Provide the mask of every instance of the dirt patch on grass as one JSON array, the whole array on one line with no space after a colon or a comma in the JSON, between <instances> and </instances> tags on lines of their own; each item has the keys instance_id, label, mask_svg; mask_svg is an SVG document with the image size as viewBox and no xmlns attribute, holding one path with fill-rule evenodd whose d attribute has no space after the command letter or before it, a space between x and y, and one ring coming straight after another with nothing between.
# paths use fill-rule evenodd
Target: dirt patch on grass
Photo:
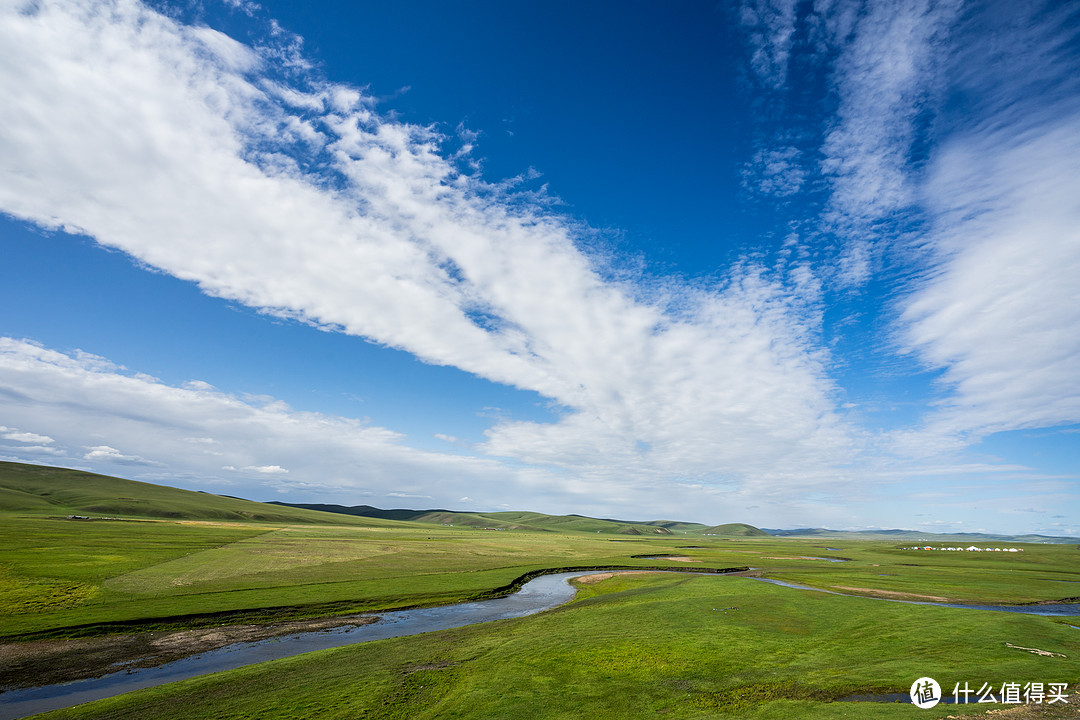
<instances>
[{"instance_id":1,"label":"dirt patch on grass","mask_svg":"<svg viewBox=\"0 0 1080 720\"><path fill-rule=\"evenodd\" d=\"M910 600L919 600L937 602L949 602L949 599L944 597L918 594L903 592L844 586L830 586L836 589L860 593L868 595L888 598Z\"/></svg>"},{"instance_id":2,"label":"dirt patch on grass","mask_svg":"<svg viewBox=\"0 0 1080 720\"><path fill-rule=\"evenodd\" d=\"M124 669L153 667L185 657L241 642L251 642L279 636L369 624L376 621L378 617L353 615L318 619L292 621L273 625L234 625L186 630L118 634L87 638L73 638L0 643L0 689L33 687L101 676Z\"/></svg>"},{"instance_id":3,"label":"dirt patch on grass","mask_svg":"<svg viewBox=\"0 0 1080 720\"><path fill-rule=\"evenodd\" d=\"M591 575L583 576L574 579L575 582L587 585L597 583L610 578L617 574L622 575L663 574L663 573L652 571L621 571L617 572L604 572Z\"/></svg>"},{"instance_id":4,"label":"dirt patch on grass","mask_svg":"<svg viewBox=\"0 0 1080 720\"><path fill-rule=\"evenodd\" d=\"M944 716L951 720L960 720L964 718L973 718L986 717L1004 720L1055 720L1069 718L1080 718L1080 709L1075 706L1077 696L1076 691L1080 689L1080 685L1073 685L1069 697L1069 704L1057 703L1052 705L1044 704L1027 704L1014 707L989 710L982 714L950 715Z\"/></svg>"}]
</instances>

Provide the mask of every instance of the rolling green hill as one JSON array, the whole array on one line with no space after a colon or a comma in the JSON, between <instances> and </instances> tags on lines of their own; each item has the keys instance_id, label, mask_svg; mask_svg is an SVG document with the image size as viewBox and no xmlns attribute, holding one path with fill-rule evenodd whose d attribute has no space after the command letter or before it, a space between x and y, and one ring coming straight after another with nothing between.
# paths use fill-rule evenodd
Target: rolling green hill
<instances>
[{"instance_id":1,"label":"rolling green hill","mask_svg":"<svg viewBox=\"0 0 1080 720\"><path fill-rule=\"evenodd\" d=\"M543 532L574 532L611 534L662 536L674 534L666 525L684 527L687 523L641 523L593 518L577 515L550 515L536 512L510 511L479 513L471 513L438 509L427 510L381 509L366 505L356 506L346 506L323 504L293 504L273 502L278 505L363 517L430 523L458 527L470 527L501 530L525 530Z\"/></svg>"},{"instance_id":2,"label":"rolling green hill","mask_svg":"<svg viewBox=\"0 0 1080 720\"><path fill-rule=\"evenodd\" d=\"M706 528L700 533L708 536L727 537L769 537L770 533L750 525L739 523L729 523Z\"/></svg>"},{"instance_id":3,"label":"rolling green hill","mask_svg":"<svg viewBox=\"0 0 1080 720\"><path fill-rule=\"evenodd\" d=\"M628 521L613 519L599 519L575 514L555 515L534 512L512 511L470 513L438 509L432 510L381 509L366 505L348 507L339 505L272 503L293 507L365 517L433 523L443 525L509 530L525 530L546 532L608 534L639 536L703 535L710 534L722 537L745 537L768 536L768 534L752 526L738 523L709 527L699 523L671 521Z\"/></svg>"},{"instance_id":4,"label":"rolling green hill","mask_svg":"<svg viewBox=\"0 0 1080 720\"><path fill-rule=\"evenodd\" d=\"M70 515L90 517L147 518L178 520L212 520L336 524L358 524L359 519L199 492L185 490L69 469L0 461L0 512L13 512L29 515Z\"/></svg>"}]
</instances>

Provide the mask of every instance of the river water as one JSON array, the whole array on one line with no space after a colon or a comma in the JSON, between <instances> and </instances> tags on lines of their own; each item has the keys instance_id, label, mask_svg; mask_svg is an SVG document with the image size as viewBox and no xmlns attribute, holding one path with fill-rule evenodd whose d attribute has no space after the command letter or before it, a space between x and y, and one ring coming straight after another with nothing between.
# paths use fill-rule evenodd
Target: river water
<instances>
[{"instance_id":1,"label":"river water","mask_svg":"<svg viewBox=\"0 0 1080 720\"><path fill-rule=\"evenodd\" d=\"M1043 616L1080 616L1080 603L1067 604L1021 605L1017 606L1001 605L986 605L943 603L924 601L903 600L887 598L872 597L868 599L911 604L966 609L998 611ZM751 578L756 580L790 588L808 590L849 597L864 597L808 586L796 584L769 578Z\"/></svg>"}]
</instances>

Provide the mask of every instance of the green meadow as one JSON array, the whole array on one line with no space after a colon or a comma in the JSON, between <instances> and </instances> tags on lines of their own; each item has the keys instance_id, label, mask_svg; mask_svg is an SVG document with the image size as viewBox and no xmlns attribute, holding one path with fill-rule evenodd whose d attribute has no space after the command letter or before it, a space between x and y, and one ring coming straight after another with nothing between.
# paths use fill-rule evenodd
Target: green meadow
<instances>
[{"instance_id":1,"label":"green meadow","mask_svg":"<svg viewBox=\"0 0 1080 720\"><path fill-rule=\"evenodd\" d=\"M553 568L594 567L697 569L750 567L759 575L853 595L836 595L779 587L745 577L669 573L620 575L582 586L574 602L540 615L314 653L198 678L45 715L51 718L481 718L940 717L983 712L994 705L947 706L921 711L908 705L838 702L853 693L904 693L917 677L932 676L950 691L954 683L1067 682L1080 678L1080 620L885 602L881 598L1021 604L1080 596L1080 552L1076 545L980 543L976 545L1023 547L1019 554L906 550L906 542L749 537L741 525L722 538L715 528L672 522L659 534L626 534L625 525L587 518L516 514L501 531L454 523L451 516L428 522L352 516L257 503L70 471L0 463L0 643L241 622L259 622L448 603L484 596L529 572ZM1007 644L1055 653L1040 655Z\"/></svg>"},{"instance_id":2,"label":"green meadow","mask_svg":"<svg viewBox=\"0 0 1080 720\"><path fill-rule=\"evenodd\" d=\"M1046 618L909 605L791 590L744 578L659 575L622 575L584 588L574 602L542 615L393 640L378 641L281 660L143 691L43 716L50 718L641 718L645 717L852 718L935 717L984 712L988 705L948 706L922 712L910 706L836 702L853 692L905 692L913 679L928 674L944 684L1016 681L1073 682L1080 671L1078 631ZM1006 643L1064 651L1066 658L1049 658L1006 647Z\"/></svg>"}]
</instances>

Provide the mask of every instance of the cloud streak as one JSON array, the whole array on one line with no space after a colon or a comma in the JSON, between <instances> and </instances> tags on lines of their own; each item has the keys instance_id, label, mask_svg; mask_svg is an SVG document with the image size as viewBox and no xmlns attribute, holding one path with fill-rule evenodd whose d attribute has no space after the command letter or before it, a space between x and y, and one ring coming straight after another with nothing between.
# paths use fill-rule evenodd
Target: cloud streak
<instances>
[{"instance_id":1,"label":"cloud streak","mask_svg":"<svg viewBox=\"0 0 1080 720\"><path fill-rule=\"evenodd\" d=\"M1063 24L1061 14L1037 7L999 6L969 15L964 30L988 32L1003 25L1024 28L1020 42L1005 48L964 44L951 61L950 72L979 103L962 109L965 123L945 116L946 135L930 163L920 199L931 221L924 247L930 256L922 277L902 303L900 343L928 365L941 371L942 400L924 420L928 434L970 443L1000 431L1071 424L1080 420L1080 289L1075 279L1080 275L1080 103L1076 94L1080 63L1064 49L1076 44L1075 24Z\"/></svg>"}]
</instances>

